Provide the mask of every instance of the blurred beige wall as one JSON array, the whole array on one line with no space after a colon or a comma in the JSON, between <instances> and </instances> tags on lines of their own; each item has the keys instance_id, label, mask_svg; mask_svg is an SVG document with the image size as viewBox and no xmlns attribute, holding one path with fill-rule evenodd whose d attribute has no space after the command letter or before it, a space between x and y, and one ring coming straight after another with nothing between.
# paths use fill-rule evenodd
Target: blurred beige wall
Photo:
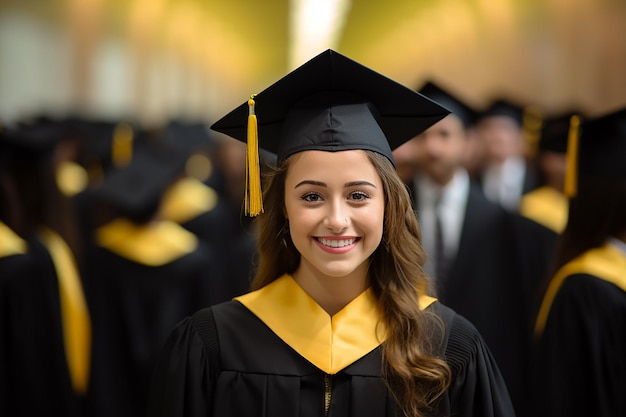
<instances>
[{"instance_id":1,"label":"blurred beige wall","mask_svg":"<svg viewBox=\"0 0 626 417\"><path fill-rule=\"evenodd\" d=\"M173 117L211 121L287 72L290 0L231 0L227 2L216 0L0 0L0 121L10 121L37 113L64 114L75 112L102 117L132 118L149 124ZM413 88L433 77L461 93L471 103L480 107L496 96L505 95L524 104L535 104L548 113L575 108L594 115L626 104L626 0L392 0L384 2L353 0L347 13L341 37L335 49Z\"/></svg>"}]
</instances>

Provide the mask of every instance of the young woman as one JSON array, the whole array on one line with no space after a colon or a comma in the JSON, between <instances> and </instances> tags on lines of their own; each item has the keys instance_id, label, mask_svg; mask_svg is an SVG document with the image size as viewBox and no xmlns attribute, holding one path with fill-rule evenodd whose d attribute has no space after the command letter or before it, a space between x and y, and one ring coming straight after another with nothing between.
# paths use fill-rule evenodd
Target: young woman
<instances>
[{"instance_id":1,"label":"young woman","mask_svg":"<svg viewBox=\"0 0 626 417\"><path fill-rule=\"evenodd\" d=\"M257 118L260 145L277 154L277 168L270 171L260 205L254 157L248 169L251 182L246 208L257 215L259 262L251 293L203 310L179 324L166 344L154 375L148 416L428 416L432 415L513 416L510 400L496 364L477 330L466 320L430 297L428 279L422 269L426 257L421 246L419 228L406 187L394 169L391 150L445 116L447 111L430 100L329 49L303 65L213 125L213 129L245 141L248 107L257 112L248 118L253 129ZM249 156L255 155L255 129L250 130Z\"/></svg>"}]
</instances>

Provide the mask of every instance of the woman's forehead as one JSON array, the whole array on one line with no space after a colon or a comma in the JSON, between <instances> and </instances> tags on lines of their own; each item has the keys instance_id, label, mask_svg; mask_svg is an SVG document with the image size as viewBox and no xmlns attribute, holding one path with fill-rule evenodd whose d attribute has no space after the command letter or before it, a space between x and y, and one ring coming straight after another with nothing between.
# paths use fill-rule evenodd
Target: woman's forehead
<instances>
[{"instance_id":1,"label":"woman's forehead","mask_svg":"<svg viewBox=\"0 0 626 417\"><path fill-rule=\"evenodd\" d=\"M349 150L333 152L316 150L308 150L295 154L290 158L287 179L318 176L318 177L342 179L351 178L350 181L360 179L376 180L380 181L380 177L373 163L364 150Z\"/></svg>"}]
</instances>

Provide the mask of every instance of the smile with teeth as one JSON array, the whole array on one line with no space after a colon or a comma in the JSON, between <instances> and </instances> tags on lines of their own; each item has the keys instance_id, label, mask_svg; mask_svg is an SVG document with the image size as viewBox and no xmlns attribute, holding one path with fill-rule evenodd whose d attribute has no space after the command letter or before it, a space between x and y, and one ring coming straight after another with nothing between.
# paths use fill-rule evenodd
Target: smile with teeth
<instances>
[{"instance_id":1,"label":"smile with teeth","mask_svg":"<svg viewBox=\"0 0 626 417\"><path fill-rule=\"evenodd\" d=\"M317 239L322 245L335 248L339 248L351 245L357 240L357 238L341 239L333 239L317 238Z\"/></svg>"}]
</instances>

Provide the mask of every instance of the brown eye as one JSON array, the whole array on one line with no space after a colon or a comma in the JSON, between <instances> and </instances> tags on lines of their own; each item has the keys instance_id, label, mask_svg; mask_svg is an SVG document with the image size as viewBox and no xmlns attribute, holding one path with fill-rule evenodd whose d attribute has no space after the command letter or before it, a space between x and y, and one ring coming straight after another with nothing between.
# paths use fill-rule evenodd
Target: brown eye
<instances>
[{"instance_id":1,"label":"brown eye","mask_svg":"<svg viewBox=\"0 0 626 417\"><path fill-rule=\"evenodd\" d=\"M304 201L311 202L317 202L322 200L320 199L322 199L320 195L316 193L307 193L301 197Z\"/></svg>"},{"instance_id":2,"label":"brown eye","mask_svg":"<svg viewBox=\"0 0 626 417\"><path fill-rule=\"evenodd\" d=\"M356 201L363 201L369 198L369 195L365 193L361 192L354 192L350 194L350 199Z\"/></svg>"}]
</instances>

